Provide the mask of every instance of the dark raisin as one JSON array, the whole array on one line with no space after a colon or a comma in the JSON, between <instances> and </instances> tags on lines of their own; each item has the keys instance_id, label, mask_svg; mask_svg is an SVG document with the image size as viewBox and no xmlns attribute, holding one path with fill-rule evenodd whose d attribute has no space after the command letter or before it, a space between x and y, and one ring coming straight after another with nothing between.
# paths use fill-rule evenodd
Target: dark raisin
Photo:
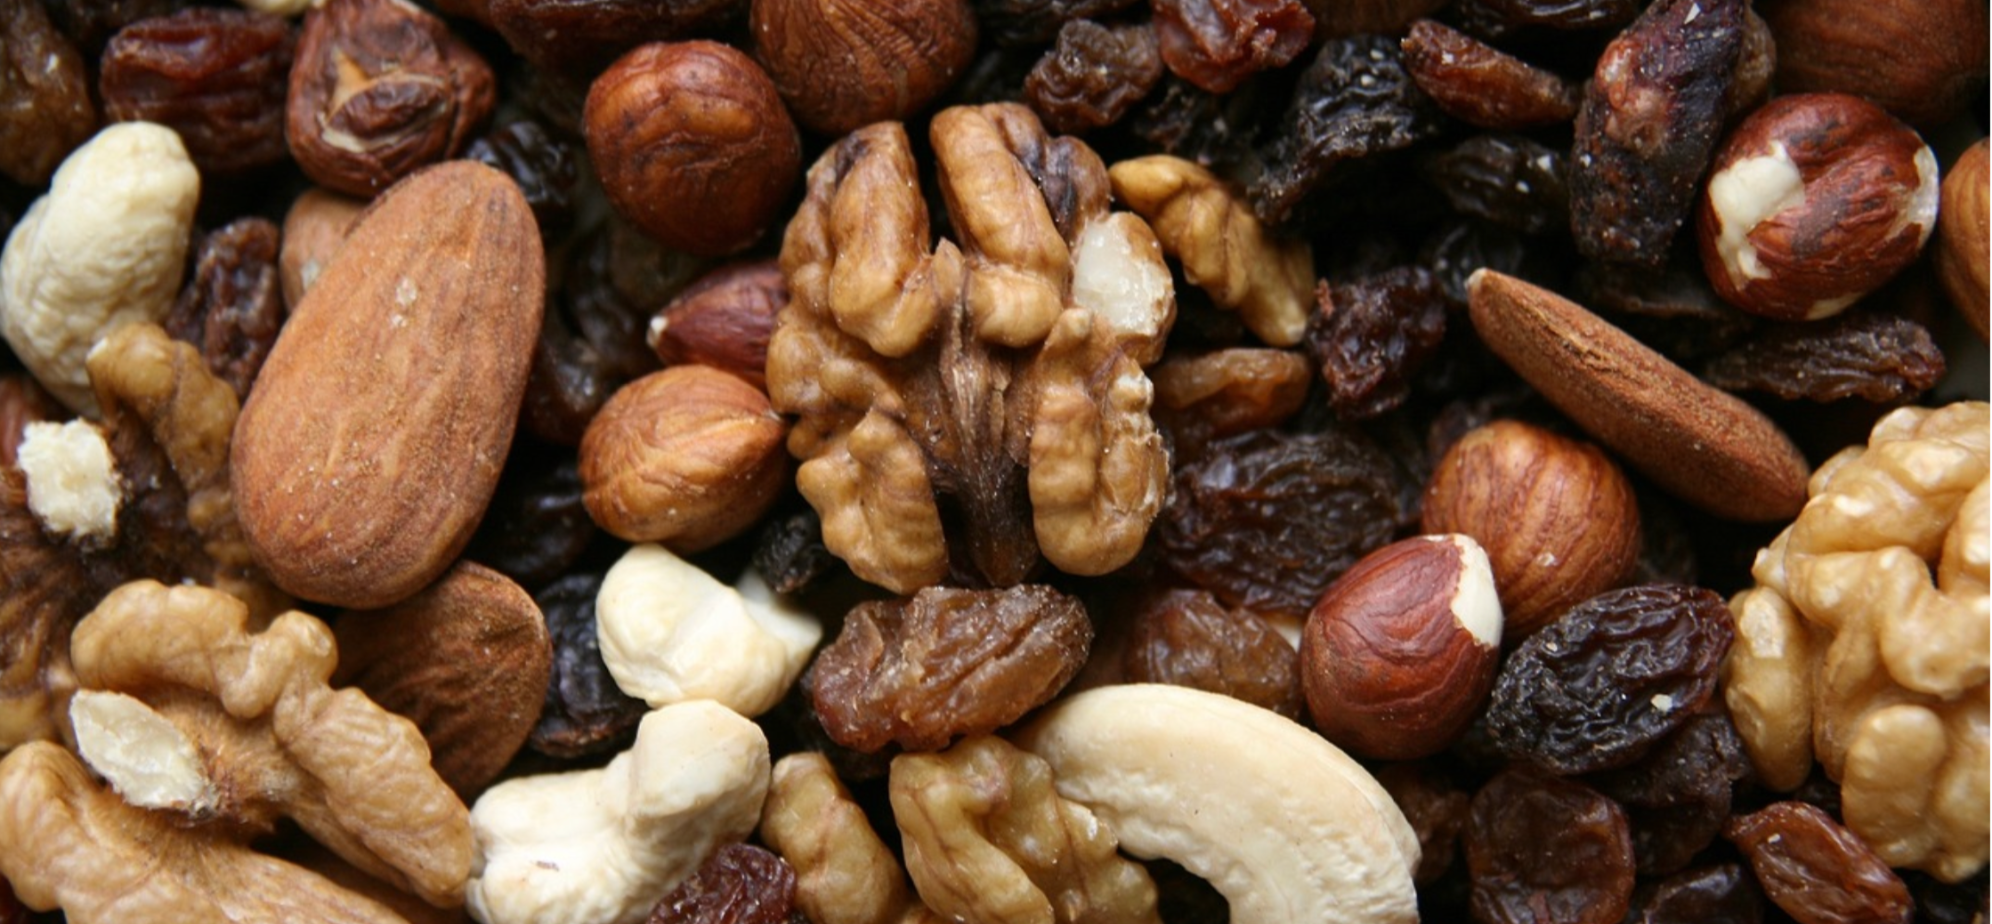
<instances>
[{"instance_id":1,"label":"dark raisin","mask_svg":"<svg viewBox=\"0 0 1992 924\"><path fill-rule=\"evenodd\" d=\"M1908 887L1862 840L1817 807L1800 801L1777 802L1753 814L1732 818L1723 834L1744 853L1770 900L1801 924L1909 924L1914 911Z\"/></svg>"},{"instance_id":2,"label":"dark raisin","mask_svg":"<svg viewBox=\"0 0 1992 924\"><path fill-rule=\"evenodd\" d=\"M1092 638L1091 623L1081 602L1042 585L1022 585L1000 590L924 589L908 600L864 602L850 612L837 639L821 651L804 676L804 685L824 729L840 744L862 751L876 751L892 742L911 750L938 750L958 736L993 732L1055 696L1085 662Z\"/></svg>"},{"instance_id":3,"label":"dark raisin","mask_svg":"<svg viewBox=\"0 0 1992 924\"><path fill-rule=\"evenodd\" d=\"M1473 798L1463 839L1471 885L1471 909L1480 924L1535 924L1552 921L1568 924L1618 924L1628 909L1635 879L1633 851L1625 815L1614 801L1579 783L1514 767L1492 778Z\"/></svg>"},{"instance_id":4,"label":"dark raisin","mask_svg":"<svg viewBox=\"0 0 1992 924\"><path fill-rule=\"evenodd\" d=\"M1320 282L1317 294L1318 309L1308 325L1304 343L1328 387L1328 401L1341 418L1352 421L1374 418L1398 407L1409 397L1411 380L1437 350L1446 333L1446 302L1434 276L1422 267L1400 267L1341 283Z\"/></svg>"},{"instance_id":5,"label":"dark raisin","mask_svg":"<svg viewBox=\"0 0 1992 924\"><path fill-rule=\"evenodd\" d=\"M1142 2L1142 0L972 0L981 33L1003 46L1035 46L1051 42L1065 24L1081 19L1099 19Z\"/></svg>"},{"instance_id":6,"label":"dark raisin","mask_svg":"<svg viewBox=\"0 0 1992 924\"><path fill-rule=\"evenodd\" d=\"M1147 23L1108 27L1086 20L1073 20L1060 29L1055 45L1032 69L1024 81L1024 99L1054 132L1074 134L1113 124L1156 86L1164 72L1155 33Z\"/></svg>"},{"instance_id":7,"label":"dark raisin","mask_svg":"<svg viewBox=\"0 0 1992 924\"><path fill-rule=\"evenodd\" d=\"M287 85L297 38L288 20L272 14L238 9L195 7L134 23L112 37L101 60L100 88L108 117L118 121L155 121L177 131L192 161L205 172L230 173L277 163L290 155L284 132Z\"/></svg>"},{"instance_id":8,"label":"dark raisin","mask_svg":"<svg viewBox=\"0 0 1992 924\"><path fill-rule=\"evenodd\" d=\"M1264 156L1264 171L1248 189L1258 217L1273 224L1284 224L1313 194L1346 180L1355 171L1353 165L1377 155L1404 149L1439 132L1444 117L1408 76L1396 39L1371 35L1326 41L1299 78L1293 97Z\"/></svg>"},{"instance_id":9,"label":"dark raisin","mask_svg":"<svg viewBox=\"0 0 1992 924\"><path fill-rule=\"evenodd\" d=\"M204 236L196 249L192 273L164 324L171 336L199 347L208 370L231 385L239 397L246 397L271 350L287 315L278 268L279 230L270 220L245 217Z\"/></svg>"},{"instance_id":10,"label":"dark raisin","mask_svg":"<svg viewBox=\"0 0 1992 924\"><path fill-rule=\"evenodd\" d=\"M650 312L625 293L614 277L616 267L615 234L599 231L585 236L572 250L560 293L548 301L523 404L522 423L529 432L551 442L576 446L589 421L619 386L660 366L643 337Z\"/></svg>"},{"instance_id":11,"label":"dark raisin","mask_svg":"<svg viewBox=\"0 0 1992 924\"><path fill-rule=\"evenodd\" d=\"M1741 739L1726 712L1717 707L1692 718L1639 761L1627 767L1590 777L1589 783L1618 802L1628 811L1639 872L1643 875L1667 875L1686 868L1696 855L1718 838L1731 810L1733 786L1750 770Z\"/></svg>"},{"instance_id":12,"label":"dark raisin","mask_svg":"<svg viewBox=\"0 0 1992 924\"><path fill-rule=\"evenodd\" d=\"M28 187L44 184L68 153L88 139L97 130L97 113L91 94L85 60L71 40L56 28L39 0L0 0L0 20L8 24L0 33L0 108L0 174Z\"/></svg>"},{"instance_id":13,"label":"dark raisin","mask_svg":"<svg viewBox=\"0 0 1992 924\"><path fill-rule=\"evenodd\" d=\"M1370 439L1349 429L1302 434L1258 431L1214 442L1199 459L1177 469L1171 500L1152 532L1166 567L1215 595L1224 604L1261 613L1304 618L1326 587L1362 556L1391 542L1399 526L1404 475Z\"/></svg>"},{"instance_id":14,"label":"dark raisin","mask_svg":"<svg viewBox=\"0 0 1992 924\"><path fill-rule=\"evenodd\" d=\"M1958 883L1947 883L1923 872L1910 870L1900 872L1914 899L1916 910L1916 920L1922 924L1984 924L1988 919L1988 871L1982 868L1977 874Z\"/></svg>"},{"instance_id":15,"label":"dark raisin","mask_svg":"<svg viewBox=\"0 0 1992 924\"><path fill-rule=\"evenodd\" d=\"M1429 761L1412 761L1386 765L1376 772L1376 778L1402 812L1416 834L1420 845L1420 860L1413 872L1414 882L1423 887L1435 882L1452 868L1471 804L1471 794L1457 785Z\"/></svg>"},{"instance_id":16,"label":"dark raisin","mask_svg":"<svg viewBox=\"0 0 1992 924\"><path fill-rule=\"evenodd\" d=\"M1130 131L1153 149L1217 169L1253 159L1254 131L1268 115L1270 93L1253 81L1228 94L1213 94L1167 72L1161 83L1126 121Z\"/></svg>"},{"instance_id":17,"label":"dark raisin","mask_svg":"<svg viewBox=\"0 0 1992 924\"><path fill-rule=\"evenodd\" d=\"M1568 222L1569 196L1562 153L1521 135L1481 134L1423 161L1422 172L1427 181L1442 192L1455 211L1533 235L1563 229Z\"/></svg>"},{"instance_id":18,"label":"dark raisin","mask_svg":"<svg viewBox=\"0 0 1992 924\"><path fill-rule=\"evenodd\" d=\"M497 570L530 590L550 584L577 563L602 533L585 509L577 458L573 452L522 441L516 445L485 515L465 552L465 557Z\"/></svg>"},{"instance_id":19,"label":"dark raisin","mask_svg":"<svg viewBox=\"0 0 1992 924\"><path fill-rule=\"evenodd\" d=\"M743 13L747 4L734 0L464 0L485 10L484 20L498 32L517 53L554 78L585 81L625 51L648 42L678 40L709 32Z\"/></svg>"},{"instance_id":20,"label":"dark raisin","mask_svg":"<svg viewBox=\"0 0 1992 924\"><path fill-rule=\"evenodd\" d=\"M1504 756L1562 774L1582 773L1627 766L1697 713L1714 690L1718 669L1734 637L1734 621L1722 598L1709 590L1683 585L1642 585L1608 592L1586 600L1522 642L1501 667L1485 716L1491 742Z\"/></svg>"},{"instance_id":21,"label":"dark raisin","mask_svg":"<svg viewBox=\"0 0 1992 924\"><path fill-rule=\"evenodd\" d=\"M1786 400L1804 399L1824 403L1854 397L1876 403L1913 400L1935 385L1946 371L1945 355L1925 328L1909 318L1877 311L1855 310L1822 322L1765 326L1756 336L1710 360L1701 368L1702 379L1727 391L1764 391Z\"/></svg>"},{"instance_id":22,"label":"dark raisin","mask_svg":"<svg viewBox=\"0 0 1992 924\"><path fill-rule=\"evenodd\" d=\"M787 924L795 912L796 873L786 860L763 847L736 842L722 847L653 908L646 924Z\"/></svg>"},{"instance_id":23,"label":"dark raisin","mask_svg":"<svg viewBox=\"0 0 1992 924\"><path fill-rule=\"evenodd\" d=\"M1643 884L1635 892L1627 924L1758 924L1763 920L1765 911L1762 893L1753 878L1739 863L1724 863L1681 871L1665 878Z\"/></svg>"},{"instance_id":24,"label":"dark raisin","mask_svg":"<svg viewBox=\"0 0 1992 924\"><path fill-rule=\"evenodd\" d=\"M520 120L490 131L472 141L462 154L465 158L488 164L513 178L533 212L543 237L553 239L566 227L571 216L579 153L573 142L549 132L536 121Z\"/></svg>"},{"instance_id":25,"label":"dark raisin","mask_svg":"<svg viewBox=\"0 0 1992 924\"><path fill-rule=\"evenodd\" d=\"M1171 72L1212 93L1228 93L1254 73L1284 66L1306 48L1314 33L1314 19L1301 0L1151 0L1161 57Z\"/></svg>"},{"instance_id":26,"label":"dark raisin","mask_svg":"<svg viewBox=\"0 0 1992 924\"><path fill-rule=\"evenodd\" d=\"M1149 371L1155 387L1154 417L1170 438L1173 457L1179 465L1199 456L1210 441L1250 431L1278 426L1302 409L1314 374L1307 360L1297 352L1268 348L1238 347L1167 358Z\"/></svg>"},{"instance_id":27,"label":"dark raisin","mask_svg":"<svg viewBox=\"0 0 1992 924\"><path fill-rule=\"evenodd\" d=\"M1572 293L1579 302L1595 309L1633 337L1678 362L1689 365L1726 350L1748 337L1758 326L1757 320L1719 299L1698 264L1671 263L1659 272L1620 265L1587 262L1572 278Z\"/></svg>"},{"instance_id":28,"label":"dark raisin","mask_svg":"<svg viewBox=\"0 0 1992 924\"><path fill-rule=\"evenodd\" d=\"M1164 683L1221 693L1299 720L1303 703L1296 649L1262 619L1248 612L1223 607L1206 591L1177 589L1145 594L1134 605L1131 632L1121 661L1128 682Z\"/></svg>"},{"instance_id":29,"label":"dark raisin","mask_svg":"<svg viewBox=\"0 0 1992 924\"><path fill-rule=\"evenodd\" d=\"M1640 8L1639 0L1457 0L1454 13L1468 29L1476 34L1499 38L1523 29L1542 28L1569 31L1616 28L1633 20Z\"/></svg>"},{"instance_id":30,"label":"dark raisin","mask_svg":"<svg viewBox=\"0 0 1992 924\"><path fill-rule=\"evenodd\" d=\"M1419 87L1446 113L1480 128L1519 129L1564 122L1576 115L1578 91L1556 74L1533 66L1433 20L1415 22L1401 44L1406 68Z\"/></svg>"},{"instance_id":31,"label":"dark raisin","mask_svg":"<svg viewBox=\"0 0 1992 924\"><path fill-rule=\"evenodd\" d=\"M812 507L802 503L788 512L771 515L762 528L752 555L753 566L774 591L781 594L792 594L806 590L837 571L839 561L822 542L820 519Z\"/></svg>"},{"instance_id":32,"label":"dark raisin","mask_svg":"<svg viewBox=\"0 0 1992 924\"><path fill-rule=\"evenodd\" d=\"M1723 122L1743 34L1744 0L1658 0L1605 49L1579 110L1569 178L1573 232L1580 251L1591 259L1659 268L1667 258L1671 242L1692 208L1697 182L1705 170Z\"/></svg>"},{"instance_id":33,"label":"dark raisin","mask_svg":"<svg viewBox=\"0 0 1992 924\"><path fill-rule=\"evenodd\" d=\"M535 594L535 601L546 616L553 647L553 668L542 713L527 742L531 749L552 757L573 758L619 750L633 738L638 724L650 708L644 701L625 695L614 681L600 655L595 627L595 600L603 579L601 574L577 573L562 578Z\"/></svg>"},{"instance_id":34,"label":"dark raisin","mask_svg":"<svg viewBox=\"0 0 1992 924\"><path fill-rule=\"evenodd\" d=\"M86 59L96 61L101 55L109 39L118 31L142 20L168 15L185 5L182 0L42 0L42 4L58 28L71 40ZM7 22L20 21L9 15Z\"/></svg>"},{"instance_id":35,"label":"dark raisin","mask_svg":"<svg viewBox=\"0 0 1992 924\"><path fill-rule=\"evenodd\" d=\"M1467 307L1466 281L1477 269L1485 268L1539 282L1541 277L1530 263L1541 255L1541 248L1534 248L1511 228L1456 216L1443 222L1425 243L1421 251L1420 263L1432 272L1450 306L1462 312Z\"/></svg>"}]
</instances>

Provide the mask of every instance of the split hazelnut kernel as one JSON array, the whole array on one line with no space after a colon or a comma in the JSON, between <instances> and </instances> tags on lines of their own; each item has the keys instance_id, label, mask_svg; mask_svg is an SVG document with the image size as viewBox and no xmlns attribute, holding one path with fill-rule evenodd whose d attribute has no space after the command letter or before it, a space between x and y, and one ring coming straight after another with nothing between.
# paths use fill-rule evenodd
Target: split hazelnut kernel
<instances>
[{"instance_id":1,"label":"split hazelnut kernel","mask_svg":"<svg viewBox=\"0 0 1992 924\"><path fill-rule=\"evenodd\" d=\"M1938 170L1934 154L1915 131L1872 103L1848 94L1825 93L1778 97L1746 117L1717 150L1696 221L1701 257L1709 281L1724 299L1744 311L1779 320L1815 320L1833 316L1883 284L1914 260L1934 229L1939 201Z\"/></svg>"},{"instance_id":2,"label":"split hazelnut kernel","mask_svg":"<svg viewBox=\"0 0 1992 924\"><path fill-rule=\"evenodd\" d=\"M968 0L753 0L750 17L755 56L766 68L783 98L802 125L827 135L842 135L874 122L902 120L921 110L951 86L972 62L977 45L976 19Z\"/></svg>"},{"instance_id":3,"label":"split hazelnut kernel","mask_svg":"<svg viewBox=\"0 0 1992 924\"><path fill-rule=\"evenodd\" d=\"M725 256L751 246L775 220L801 174L800 135L767 74L746 54L712 40L643 44L614 62L590 87L583 113L587 150L611 205L648 235L669 248L707 257Z\"/></svg>"},{"instance_id":4,"label":"split hazelnut kernel","mask_svg":"<svg viewBox=\"0 0 1992 924\"><path fill-rule=\"evenodd\" d=\"M1641 545L1640 520L1635 496L1623 471L1598 447L1522 422L1502 419L1468 432L1445 453L1427 486L1421 524L1426 533L1463 533L1474 537L1487 552L1512 641L1527 636L1578 602L1619 585L1636 565Z\"/></svg>"},{"instance_id":5,"label":"split hazelnut kernel","mask_svg":"<svg viewBox=\"0 0 1992 924\"><path fill-rule=\"evenodd\" d=\"M1319 730L1332 742L1356 754L1387 761L1427 757L1449 747L1471 723L1491 691L1499 661L1503 616L1486 552L1468 535L1415 536L1367 555L1326 590L1307 618L1300 645L1301 671L1308 707Z\"/></svg>"}]
</instances>

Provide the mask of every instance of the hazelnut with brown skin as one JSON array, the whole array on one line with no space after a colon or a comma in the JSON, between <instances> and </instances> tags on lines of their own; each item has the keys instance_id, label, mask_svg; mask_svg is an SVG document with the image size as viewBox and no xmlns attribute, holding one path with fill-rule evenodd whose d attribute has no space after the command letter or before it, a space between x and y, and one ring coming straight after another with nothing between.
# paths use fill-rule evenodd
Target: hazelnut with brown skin
<instances>
[{"instance_id":1,"label":"hazelnut with brown skin","mask_svg":"<svg viewBox=\"0 0 1992 924\"><path fill-rule=\"evenodd\" d=\"M1318 728L1330 741L1358 755L1385 760L1404 760L1430 756L1450 746L1472 722L1492 689L1500 657L1503 617L1487 555L1470 536L1454 534L1416 537L1395 543L1366 556L1327 589L1308 617L1300 645L1301 674L1308 706Z\"/></svg>"},{"instance_id":2,"label":"hazelnut with brown skin","mask_svg":"<svg viewBox=\"0 0 1992 924\"><path fill-rule=\"evenodd\" d=\"M1982 0L1919 0L1903 3L1877 3L1870 0L1761 0L1757 5L1773 33L1777 51L1776 82L1782 93L1842 92L1865 97L1912 125L1929 128L1964 113L1986 86L1988 58L1988 5Z\"/></svg>"},{"instance_id":3,"label":"hazelnut with brown skin","mask_svg":"<svg viewBox=\"0 0 1992 924\"><path fill-rule=\"evenodd\" d=\"M1960 156L1942 180L1935 264L1942 287L1960 313L1969 321L1981 339L1988 337L1988 279L1992 277L1992 267L1988 266L1988 239L1992 230L1992 180L1988 180L1988 140L1980 139Z\"/></svg>"},{"instance_id":4,"label":"hazelnut with brown skin","mask_svg":"<svg viewBox=\"0 0 1992 924\"><path fill-rule=\"evenodd\" d=\"M715 41L643 44L617 60L591 84L584 110L584 128L589 154L608 199L617 211L663 245L699 256L714 257L735 253L753 244L776 219L800 176L801 156L798 132L767 74L747 55Z\"/></svg>"},{"instance_id":5,"label":"hazelnut with brown skin","mask_svg":"<svg viewBox=\"0 0 1992 924\"><path fill-rule=\"evenodd\" d=\"M967 0L753 0L750 17L755 57L763 64L796 118L810 130L838 136L877 121L902 120L918 111L950 87L972 61L977 44L976 18Z\"/></svg>"},{"instance_id":6,"label":"hazelnut with brown skin","mask_svg":"<svg viewBox=\"0 0 1992 924\"><path fill-rule=\"evenodd\" d=\"M1640 518L1631 485L1619 468L1600 448L1523 422L1502 419L1469 432L1448 450L1436 467L1425 494L1421 525L1426 533L1462 533L1476 538L1489 556L1511 642L1527 636L1576 603L1620 584L1636 565L1641 545Z\"/></svg>"},{"instance_id":7,"label":"hazelnut with brown skin","mask_svg":"<svg viewBox=\"0 0 1992 924\"><path fill-rule=\"evenodd\" d=\"M1716 153L1701 200L1696 228L1703 266L1711 284L1724 299L1744 311L1779 320L1816 320L1835 315L1884 283L1914 260L1934 229L1938 204L1938 170L1934 155L1916 132L1870 102L1845 94L1806 94L1775 98L1740 122Z\"/></svg>"},{"instance_id":8,"label":"hazelnut with brown skin","mask_svg":"<svg viewBox=\"0 0 1992 924\"><path fill-rule=\"evenodd\" d=\"M651 319L645 338L665 366L698 363L716 367L764 389L767 348L778 315L790 300L780 267L773 259L726 265L706 274L685 289Z\"/></svg>"}]
</instances>

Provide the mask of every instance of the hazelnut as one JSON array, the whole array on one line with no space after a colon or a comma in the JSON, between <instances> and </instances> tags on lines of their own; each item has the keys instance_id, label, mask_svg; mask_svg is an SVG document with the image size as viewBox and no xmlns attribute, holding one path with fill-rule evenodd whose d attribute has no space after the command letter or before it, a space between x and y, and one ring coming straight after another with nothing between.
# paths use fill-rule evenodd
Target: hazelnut
<instances>
[{"instance_id":1,"label":"hazelnut","mask_svg":"<svg viewBox=\"0 0 1992 924\"><path fill-rule=\"evenodd\" d=\"M774 259L725 266L710 272L685 289L651 319L645 339L665 366L698 363L715 367L738 376L757 387L765 389L765 369L768 345L778 313L788 304L788 291L780 268Z\"/></svg>"},{"instance_id":2,"label":"hazelnut","mask_svg":"<svg viewBox=\"0 0 1992 924\"><path fill-rule=\"evenodd\" d=\"M1905 3L1876 3L1871 0L1777 0L1757 4L1773 33L1777 52L1776 83L1783 93L1840 92L1863 96L1915 126L1935 126L1964 113L1986 85L1988 58L1988 7L1984 0L1917 0Z\"/></svg>"},{"instance_id":3,"label":"hazelnut","mask_svg":"<svg viewBox=\"0 0 1992 924\"><path fill-rule=\"evenodd\" d=\"M715 41L643 44L615 61L590 87L583 114L588 151L607 197L618 212L665 246L700 256L723 256L751 246L776 217L800 176L801 156L799 135L768 75L747 55Z\"/></svg>"},{"instance_id":4,"label":"hazelnut","mask_svg":"<svg viewBox=\"0 0 1992 924\"><path fill-rule=\"evenodd\" d=\"M1621 584L1637 562L1641 543L1640 520L1632 487L1620 469L1600 448L1519 421L1501 420L1469 431L1444 454L1426 489L1421 526L1426 533L1463 533L1475 537L1486 550L1500 596L1510 641L1522 639L1578 602Z\"/></svg>"},{"instance_id":5,"label":"hazelnut","mask_svg":"<svg viewBox=\"0 0 1992 924\"><path fill-rule=\"evenodd\" d=\"M1301 673L1308 706L1318 728L1332 742L1360 756L1394 761L1433 755L1452 744L1475 718L1494 685L1504 620L1487 554L1469 535L1417 536L1385 547L1363 558L1326 590L1307 618L1300 647Z\"/></svg>"},{"instance_id":6,"label":"hazelnut","mask_svg":"<svg viewBox=\"0 0 1992 924\"><path fill-rule=\"evenodd\" d=\"M584 432L579 452L584 504L595 521L609 532L629 542L659 542L678 552L700 551L735 536L759 519L781 494L788 473L785 452L786 427L764 393L736 377L705 365L669 366L621 387L609 400Z\"/></svg>"},{"instance_id":7,"label":"hazelnut","mask_svg":"<svg viewBox=\"0 0 1992 924\"><path fill-rule=\"evenodd\" d=\"M1992 210L1992 180L1988 180L1988 141L1982 138L1960 156L1942 180L1936 255L1937 275L1950 299L1983 339L1988 336L1988 249L1988 217Z\"/></svg>"},{"instance_id":8,"label":"hazelnut","mask_svg":"<svg viewBox=\"0 0 1992 924\"><path fill-rule=\"evenodd\" d=\"M286 214L280 237L279 272L285 303L290 306L299 305L305 293L336 254L367 203L314 186L299 195Z\"/></svg>"},{"instance_id":9,"label":"hazelnut","mask_svg":"<svg viewBox=\"0 0 1992 924\"><path fill-rule=\"evenodd\" d=\"M976 17L967 0L753 0L750 17L755 57L763 64L795 117L810 129L829 135L841 135L873 122L903 120L926 106L954 83L971 62L977 43Z\"/></svg>"},{"instance_id":10,"label":"hazelnut","mask_svg":"<svg viewBox=\"0 0 1992 924\"><path fill-rule=\"evenodd\" d=\"M1845 94L1811 94L1778 97L1745 118L1718 149L1699 209L1697 231L1704 271L1719 295L1742 310L1779 320L1814 320L1832 316L1884 283L1914 260L1934 228L1938 204L1938 171L1934 154L1914 131L1872 103Z\"/></svg>"}]
</instances>

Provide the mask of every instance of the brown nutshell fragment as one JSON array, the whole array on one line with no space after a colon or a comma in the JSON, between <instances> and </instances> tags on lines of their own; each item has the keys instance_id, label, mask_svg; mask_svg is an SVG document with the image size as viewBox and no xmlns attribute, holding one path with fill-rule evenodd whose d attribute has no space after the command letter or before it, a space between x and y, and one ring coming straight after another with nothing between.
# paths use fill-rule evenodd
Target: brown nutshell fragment
<instances>
[{"instance_id":1,"label":"brown nutshell fragment","mask_svg":"<svg viewBox=\"0 0 1992 924\"><path fill-rule=\"evenodd\" d=\"M1555 73L1533 66L1435 20L1421 20L1413 24L1401 44L1404 64L1413 81L1447 114L1482 128L1511 130L1560 123L1576 116L1579 98L1577 89Z\"/></svg>"}]
</instances>

